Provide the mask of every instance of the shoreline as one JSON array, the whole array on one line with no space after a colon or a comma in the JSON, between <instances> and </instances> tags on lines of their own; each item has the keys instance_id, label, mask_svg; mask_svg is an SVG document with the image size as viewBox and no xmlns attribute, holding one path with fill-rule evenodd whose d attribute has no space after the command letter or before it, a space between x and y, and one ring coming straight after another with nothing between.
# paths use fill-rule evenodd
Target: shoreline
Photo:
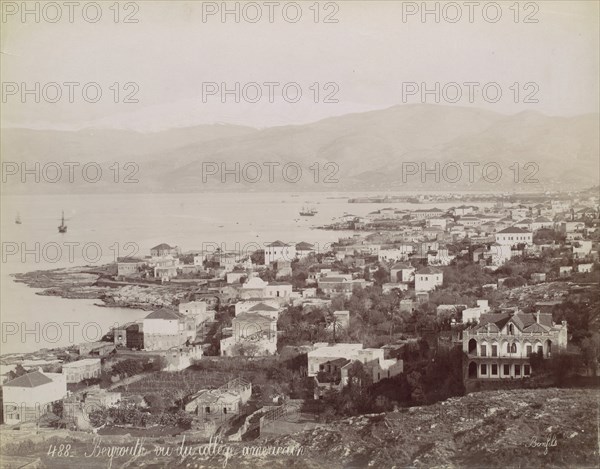
<instances>
[{"instance_id":1,"label":"shoreline","mask_svg":"<svg viewBox=\"0 0 600 469\"><path fill-rule=\"evenodd\" d=\"M116 281L110 278L111 272L115 270L115 264L108 264L100 266L85 266L33 271L25 273L10 274L13 281L24 284L30 288L39 289L34 294L42 296L54 296L66 299L80 299L101 300L102 303L94 303L99 307L108 307L138 309L149 311L158 307L170 305L184 298L189 291L189 285L151 283Z\"/></svg>"}]
</instances>

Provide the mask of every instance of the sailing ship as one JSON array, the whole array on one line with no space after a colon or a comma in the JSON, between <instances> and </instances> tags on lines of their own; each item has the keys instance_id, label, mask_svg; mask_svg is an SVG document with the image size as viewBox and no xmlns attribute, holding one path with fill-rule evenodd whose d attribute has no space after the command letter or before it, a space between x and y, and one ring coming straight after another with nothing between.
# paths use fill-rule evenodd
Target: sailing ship
<instances>
[{"instance_id":1,"label":"sailing ship","mask_svg":"<svg viewBox=\"0 0 600 469\"><path fill-rule=\"evenodd\" d=\"M20 225L21 224L22 224L21 218L19 213L18 212L15 219L15 223Z\"/></svg>"},{"instance_id":2,"label":"sailing ship","mask_svg":"<svg viewBox=\"0 0 600 469\"><path fill-rule=\"evenodd\" d=\"M313 208L311 208L303 207L301 211L299 212L301 216L313 216L319 212Z\"/></svg>"},{"instance_id":3,"label":"sailing ship","mask_svg":"<svg viewBox=\"0 0 600 469\"><path fill-rule=\"evenodd\" d=\"M67 225L65 224L64 211L62 211L61 225L58 228L59 233L65 233L67 230Z\"/></svg>"}]
</instances>

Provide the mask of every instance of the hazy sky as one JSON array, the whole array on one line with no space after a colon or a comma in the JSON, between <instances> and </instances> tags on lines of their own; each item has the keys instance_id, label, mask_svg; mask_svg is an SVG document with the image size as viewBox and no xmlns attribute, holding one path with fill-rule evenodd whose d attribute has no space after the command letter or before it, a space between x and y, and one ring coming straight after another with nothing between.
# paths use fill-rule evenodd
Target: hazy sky
<instances>
[{"instance_id":1,"label":"hazy sky","mask_svg":"<svg viewBox=\"0 0 600 469\"><path fill-rule=\"evenodd\" d=\"M456 104L513 113L529 109L556 116L598 112L599 12L597 1L554 1L520 2L517 22L514 1L499 2L501 18L493 23L498 9L484 1L474 6L470 23L468 2L428 2L429 9L439 8L439 23L433 14L421 18L421 2L370 2L352 1L322 2L318 5L319 21L315 22L315 2L276 2L271 23L268 2L227 2L228 9L240 11L238 23L233 13L222 19L220 13L203 17L213 9L221 9L222 2L122 2L116 24L111 2L100 2L102 16L96 24L84 19L81 7L75 7L72 24L67 6L60 2L62 17L52 24L57 12L52 6L40 11L39 23L32 13L22 19L19 2L2 2L2 125L59 128L106 126L149 130L204 123L223 122L262 126L309 122L328 116L388 107L406 101L435 103L436 93L422 96L418 89L409 97L406 82L425 83L432 89L440 82L439 104L452 104L458 88L446 83L457 82L462 96ZM99 102L89 103L82 98L82 85L95 81L103 92ZM282 99L283 84L296 82L303 93L295 104ZM234 102L235 94L225 96L227 103L221 103L221 82L233 89L236 82L240 83L239 103ZM34 83L40 82L39 104L34 93L21 97L22 83L34 90ZM219 83L216 94L203 97L203 83ZM255 103L257 89L249 84L245 100L241 88L251 81L260 84L261 99ZM138 89L134 96L138 103L121 102L135 87L127 82L134 82ZM58 82L63 96L54 104L56 88L48 82ZM473 101L469 103L469 88L462 83L475 81ZM69 102L69 87L63 83L75 81L73 103ZM270 103L267 82L274 82L274 102ZM296 85L288 86L286 98L294 100ZM90 21L97 13L92 6L85 11ZM87 97L93 100L96 90L89 86ZM114 82L121 84L116 104ZM331 93L338 102L322 102ZM124 23L127 13L138 23ZM489 82L486 98L479 90ZM25 2L32 8L45 2ZM499 88L502 94L498 102L493 102ZM263 17L252 24L259 9ZM327 15L338 23L323 22ZM462 17L454 22L459 6ZM292 23L299 10L303 17Z\"/></svg>"}]
</instances>

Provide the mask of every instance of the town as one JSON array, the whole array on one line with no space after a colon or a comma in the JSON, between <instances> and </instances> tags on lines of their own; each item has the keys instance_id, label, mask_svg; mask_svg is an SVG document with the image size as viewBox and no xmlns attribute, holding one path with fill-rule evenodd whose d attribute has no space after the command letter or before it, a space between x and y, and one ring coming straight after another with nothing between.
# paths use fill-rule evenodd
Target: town
<instances>
[{"instance_id":1,"label":"town","mask_svg":"<svg viewBox=\"0 0 600 469\"><path fill-rule=\"evenodd\" d=\"M600 278L598 254L599 198L596 189L567 197L514 201L497 200L494 204L407 210L384 207L361 217L345 213L330 228L353 232L324 250L305 240L277 240L251 252L240 250L185 251L167 242L154 246L146 257L122 258L107 268L96 283L117 290L125 302L148 309L144 318L112 328L99 341L85 342L61 349L2 357L2 420L6 428L27 432L50 428L105 435L135 434L144 436L189 435L202 441L218 435L232 442L289 434L336 419L437 403L446 399L486 390L543 388L566 385L577 387L596 386L600 354L598 283ZM170 295L152 295L158 287Z\"/></svg>"}]
</instances>

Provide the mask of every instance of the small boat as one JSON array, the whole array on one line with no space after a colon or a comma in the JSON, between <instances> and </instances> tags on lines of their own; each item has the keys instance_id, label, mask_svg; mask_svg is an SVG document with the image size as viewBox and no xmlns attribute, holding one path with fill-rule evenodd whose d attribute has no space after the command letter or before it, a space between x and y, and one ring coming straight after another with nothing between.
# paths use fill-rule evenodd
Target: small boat
<instances>
[{"instance_id":1,"label":"small boat","mask_svg":"<svg viewBox=\"0 0 600 469\"><path fill-rule=\"evenodd\" d=\"M58 228L59 233L66 233L67 229L67 225L65 224L64 211L62 211L61 225Z\"/></svg>"},{"instance_id":2,"label":"small boat","mask_svg":"<svg viewBox=\"0 0 600 469\"><path fill-rule=\"evenodd\" d=\"M15 219L15 224L19 224L18 225L22 224L21 217L20 219L20 215L18 212Z\"/></svg>"},{"instance_id":3,"label":"small boat","mask_svg":"<svg viewBox=\"0 0 600 469\"><path fill-rule=\"evenodd\" d=\"M302 216L313 216L319 212L313 208L309 208L303 207L299 214Z\"/></svg>"}]
</instances>

